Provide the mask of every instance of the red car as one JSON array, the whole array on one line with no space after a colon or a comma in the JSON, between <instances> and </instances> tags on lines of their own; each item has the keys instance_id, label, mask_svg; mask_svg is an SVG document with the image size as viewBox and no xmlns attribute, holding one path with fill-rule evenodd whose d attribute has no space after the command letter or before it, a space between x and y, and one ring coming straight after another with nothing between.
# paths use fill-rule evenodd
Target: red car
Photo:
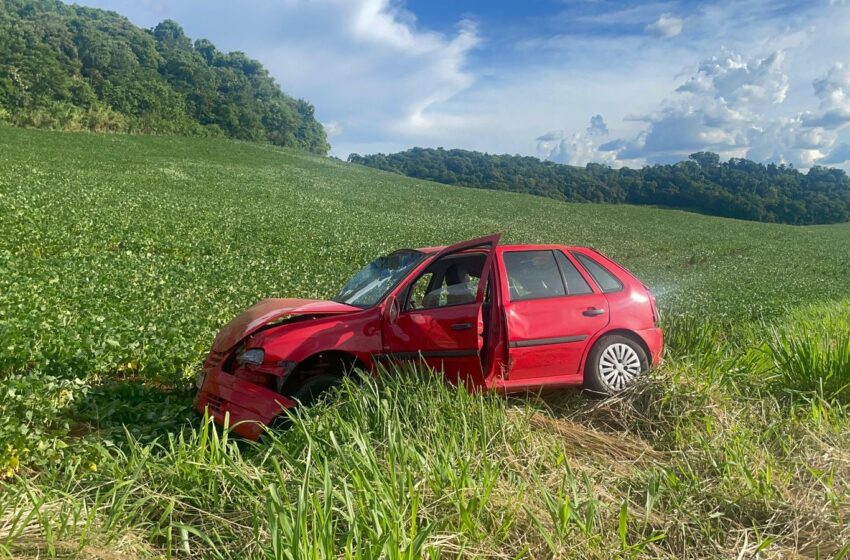
<instances>
[{"instance_id":1,"label":"red car","mask_svg":"<svg viewBox=\"0 0 850 560\"><path fill-rule=\"evenodd\" d=\"M451 382L506 392L574 385L609 394L619 392L660 359L663 341L653 294L624 268L592 249L557 245L498 245L498 234L441 248L403 249L377 259L359 271L332 300L266 299L234 318L217 336L197 380L196 409L209 412L220 424L228 413L235 432L254 439L286 409L309 402L355 368L370 371L379 363L420 360L444 374Z\"/></svg>"}]
</instances>

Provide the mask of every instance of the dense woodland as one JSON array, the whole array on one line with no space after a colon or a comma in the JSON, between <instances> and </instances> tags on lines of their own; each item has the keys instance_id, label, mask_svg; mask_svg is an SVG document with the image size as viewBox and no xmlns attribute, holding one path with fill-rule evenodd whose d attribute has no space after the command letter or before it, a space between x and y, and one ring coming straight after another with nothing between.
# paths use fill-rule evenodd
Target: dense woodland
<instances>
[{"instance_id":1,"label":"dense woodland","mask_svg":"<svg viewBox=\"0 0 850 560\"><path fill-rule=\"evenodd\" d=\"M325 155L329 148L323 127L314 117L314 109L309 103L286 96L260 63L239 52L221 53L208 39L190 40L176 22L164 21L151 30L139 29L117 13L71 5L54 0L0 0L0 120L21 126L94 131L219 136L300 148Z\"/></svg>"},{"instance_id":2,"label":"dense woodland","mask_svg":"<svg viewBox=\"0 0 850 560\"><path fill-rule=\"evenodd\" d=\"M692 154L688 160L669 165L655 165L637 169L615 169L599 164L578 167L559 164L530 157L486 154L475 151L415 148L394 154L350 155L349 161L422 179L480 188L528 193L566 201L650 205L682 209L712 215L751 220L795 224L820 224L850 221L850 180L843 170L816 166L803 173L791 166L761 163L735 158L722 162L717 154L705 152Z\"/></svg>"}]
</instances>

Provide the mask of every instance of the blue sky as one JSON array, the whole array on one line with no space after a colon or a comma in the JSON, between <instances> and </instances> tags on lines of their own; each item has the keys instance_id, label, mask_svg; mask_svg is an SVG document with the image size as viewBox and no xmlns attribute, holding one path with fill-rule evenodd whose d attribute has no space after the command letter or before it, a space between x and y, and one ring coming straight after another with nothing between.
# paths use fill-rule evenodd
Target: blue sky
<instances>
[{"instance_id":1,"label":"blue sky","mask_svg":"<svg viewBox=\"0 0 850 560\"><path fill-rule=\"evenodd\" d=\"M334 155L396 151L414 146L455 147L500 153L519 153L579 165L592 161L618 166L674 161L702 149L733 157L791 163L804 169L818 163L847 167L850 159L850 4L841 0L742 0L721 2L577 0L458 0L446 3L426 0L143 0L83 0L86 5L115 10L144 28L168 18L178 21L190 37L210 39L223 50L240 50L263 62L287 93L310 100L329 133Z\"/></svg>"}]
</instances>

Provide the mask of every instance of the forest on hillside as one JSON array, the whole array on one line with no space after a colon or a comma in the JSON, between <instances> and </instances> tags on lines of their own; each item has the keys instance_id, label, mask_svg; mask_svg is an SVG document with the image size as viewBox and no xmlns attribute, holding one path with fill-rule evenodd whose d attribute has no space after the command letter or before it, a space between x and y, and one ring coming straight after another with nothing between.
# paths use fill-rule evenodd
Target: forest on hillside
<instances>
[{"instance_id":1,"label":"forest on hillside","mask_svg":"<svg viewBox=\"0 0 850 560\"><path fill-rule=\"evenodd\" d=\"M146 31L114 12L65 4L57 0L0 0L0 120L20 126L70 130L218 136L298 148L325 155L329 148L323 126L315 119L313 105L283 93L263 65L240 52L222 53L207 39L190 40L176 22L167 20Z\"/></svg>"},{"instance_id":2,"label":"forest on hillside","mask_svg":"<svg viewBox=\"0 0 850 560\"><path fill-rule=\"evenodd\" d=\"M710 215L758 221L794 224L824 224L850 221L850 179L843 170L816 166L804 173L792 166L760 163L736 157L723 162L717 154L706 152L693 153L689 159L673 164L648 166L640 169L618 168L592 163L580 168L524 156L498 155L455 149L414 148L400 153L366 155L350 154L348 161L425 180L478 188L528 193L571 202L621 203L676 208Z\"/></svg>"}]
</instances>

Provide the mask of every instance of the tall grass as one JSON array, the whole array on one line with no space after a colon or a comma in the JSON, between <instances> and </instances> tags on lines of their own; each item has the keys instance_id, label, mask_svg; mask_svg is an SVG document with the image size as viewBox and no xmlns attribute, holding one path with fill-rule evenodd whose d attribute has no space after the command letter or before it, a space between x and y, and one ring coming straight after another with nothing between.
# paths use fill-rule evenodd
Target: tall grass
<instances>
[{"instance_id":1,"label":"tall grass","mask_svg":"<svg viewBox=\"0 0 850 560\"><path fill-rule=\"evenodd\" d=\"M819 306L814 313L811 308L796 311L787 319L786 328L772 328L768 346L777 378L776 385L792 394L816 394L828 400L850 403L850 303L837 303L827 306Z\"/></svg>"},{"instance_id":2,"label":"tall grass","mask_svg":"<svg viewBox=\"0 0 850 560\"><path fill-rule=\"evenodd\" d=\"M650 557L686 558L765 554L778 558L802 549L825 557L846 555L850 504L847 417L831 406L819 410L832 421L825 424L769 395L729 394L719 376L700 379L690 367L669 363L627 394L599 402L556 395L514 400L450 387L433 372L406 368L350 381L319 406L294 413L288 430L268 432L258 443L243 441L203 419L197 426L144 443L127 432L124 440L108 446L89 438L79 449L92 459L0 482L0 552L8 556L94 556L108 553L134 557L281 558L417 558L426 557L573 558Z\"/></svg>"},{"instance_id":3,"label":"tall grass","mask_svg":"<svg viewBox=\"0 0 850 560\"><path fill-rule=\"evenodd\" d=\"M347 383L330 402L295 414L288 430L267 433L259 444L232 440L227 430L217 430L207 421L199 428L146 445L128 435L126 444L113 448L97 446L97 470L74 468L58 470L39 479L6 482L0 504L0 543L9 554L84 553L88 546L123 546L165 554L228 558L251 556L278 558L335 557L364 558L416 558L443 554L469 556L608 556L602 550L631 554L657 545L664 537L642 513L643 489L637 486L629 496L616 496L606 489L618 483L603 463L618 449L618 438L597 433L581 453L600 462L600 468L589 469L574 459L561 443L571 424L546 416L560 431L532 420L544 412L514 405L494 394L473 394L446 385L432 372L413 369L383 374L380 384L373 378Z\"/></svg>"}]
</instances>

